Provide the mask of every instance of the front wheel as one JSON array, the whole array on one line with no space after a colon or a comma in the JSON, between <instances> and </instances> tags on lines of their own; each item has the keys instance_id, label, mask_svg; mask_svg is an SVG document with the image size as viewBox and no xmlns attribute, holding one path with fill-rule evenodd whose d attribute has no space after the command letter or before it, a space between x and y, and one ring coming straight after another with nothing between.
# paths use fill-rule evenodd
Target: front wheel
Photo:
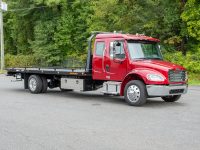
<instances>
[{"instance_id":1,"label":"front wheel","mask_svg":"<svg viewBox=\"0 0 200 150\"><path fill-rule=\"evenodd\" d=\"M182 95L173 95L171 96L160 97L166 102L174 102L179 100L181 96Z\"/></svg>"},{"instance_id":2,"label":"front wheel","mask_svg":"<svg viewBox=\"0 0 200 150\"><path fill-rule=\"evenodd\" d=\"M130 105L135 106L140 106L146 103L147 97L146 87L144 83L142 81L138 80L136 80L128 82L126 86L125 87L124 94L126 102Z\"/></svg>"}]
</instances>

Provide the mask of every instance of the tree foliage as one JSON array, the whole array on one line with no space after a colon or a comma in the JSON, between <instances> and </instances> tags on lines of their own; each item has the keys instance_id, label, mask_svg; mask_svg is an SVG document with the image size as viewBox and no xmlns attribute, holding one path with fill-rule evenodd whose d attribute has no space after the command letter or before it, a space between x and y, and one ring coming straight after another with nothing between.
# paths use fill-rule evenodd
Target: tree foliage
<instances>
[{"instance_id":1,"label":"tree foliage","mask_svg":"<svg viewBox=\"0 0 200 150\"><path fill-rule=\"evenodd\" d=\"M167 0L87 0L7 0L10 11L4 13L5 31L5 47L6 53L16 55L31 55L38 59L37 61L41 60L41 63L46 63L49 65L58 65L65 60L68 55L78 55L80 56L86 53L87 41L91 31L122 31L126 33L141 33L161 39L161 45L164 46L167 51L171 50L172 52L181 51L185 56L187 51L187 53L200 51L200 0L175 0L176 1Z\"/></svg>"},{"instance_id":2,"label":"tree foliage","mask_svg":"<svg viewBox=\"0 0 200 150\"><path fill-rule=\"evenodd\" d=\"M183 20L184 21L185 21L187 25L187 29L189 36L193 37L194 38L199 41L200 41L200 1L198 0L188 0L185 6L185 10L182 14L181 16Z\"/></svg>"}]
</instances>

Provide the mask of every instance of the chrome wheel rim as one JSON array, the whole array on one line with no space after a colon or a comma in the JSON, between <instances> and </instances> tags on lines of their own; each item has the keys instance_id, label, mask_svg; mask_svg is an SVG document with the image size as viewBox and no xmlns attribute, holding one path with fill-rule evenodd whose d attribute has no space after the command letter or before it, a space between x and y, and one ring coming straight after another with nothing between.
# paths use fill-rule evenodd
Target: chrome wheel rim
<instances>
[{"instance_id":1,"label":"chrome wheel rim","mask_svg":"<svg viewBox=\"0 0 200 150\"><path fill-rule=\"evenodd\" d=\"M35 91L37 87L37 83L36 79L32 78L31 78L29 82L29 87L31 91Z\"/></svg>"},{"instance_id":2,"label":"chrome wheel rim","mask_svg":"<svg viewBox=\"0 0 200 150\"><path fill-rule=\"evenodd\" d=\"M140 91L139 87L135 85L132 85L128 87L127 92L127 97L129 100L129 101L133 102L137 102L140 98Z\"/></svg>"}]
</instances>

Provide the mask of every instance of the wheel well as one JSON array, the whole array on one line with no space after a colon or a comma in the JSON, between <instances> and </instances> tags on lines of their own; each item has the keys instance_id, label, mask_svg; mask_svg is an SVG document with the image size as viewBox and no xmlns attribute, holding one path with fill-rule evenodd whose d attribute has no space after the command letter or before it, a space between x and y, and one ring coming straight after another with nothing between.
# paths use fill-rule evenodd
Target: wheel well
<instances>
[{"instance_id":1,"label":"wheel well","mask_svg":"<svg viewBox=\"0 0 200 150\"><path fill-rule=\"evenodd\" d=\"M127 76L123 81L121 85L120 95L123 96L124 96L124 90L127 83L132 80L139 80L143 82L144 83L145 83L143 79L140 75L136 74L131 74Z\"/></svg>"}]
</instances>

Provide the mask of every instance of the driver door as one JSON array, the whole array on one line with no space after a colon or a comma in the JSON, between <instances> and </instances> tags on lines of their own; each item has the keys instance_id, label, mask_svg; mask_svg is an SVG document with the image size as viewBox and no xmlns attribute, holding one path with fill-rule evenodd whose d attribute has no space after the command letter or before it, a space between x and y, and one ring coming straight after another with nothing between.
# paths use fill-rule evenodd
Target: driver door
<instances>
[{"instance_id":1,"label":"driver door","mask_svg":"<svg viewBox=\"0 0 200 150\"><path fill-rule=\"evenodd\" d=\"M120 40L112 40L110 41L109 42L109 50L107 54L107 61L106 59L105 63L106 79L109 80L118 81L122 81L126 75L127 73L127 61L124 46L125 48L125 44L124 41Z\"/></svg>"}]
</instances>

